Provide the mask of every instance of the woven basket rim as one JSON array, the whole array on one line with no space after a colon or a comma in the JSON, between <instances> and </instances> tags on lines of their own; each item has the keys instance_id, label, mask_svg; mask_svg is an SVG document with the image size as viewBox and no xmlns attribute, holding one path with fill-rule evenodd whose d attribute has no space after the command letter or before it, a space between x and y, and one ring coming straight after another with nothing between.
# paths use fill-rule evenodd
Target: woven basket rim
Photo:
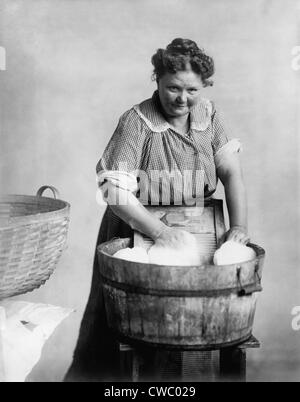
<instances>
[{"instance_id":1,"label":"woven basket rim","mask_svg":"<svg viewBox=\"0 0 300 402\"><path fill-rule=\"evenodd\" d=\"M14 203L22 200L26 202L27 201L50 203L57 205L57 209L53 211L35 213L22 216L18 216L9 218L9 221L0 226L0 230L18 226L22 224L31 224L35 222L44 221L48 218L53 220L53 217L69 214L70 204L64 200L53 198L41 196L35 196L15 194L0 194L0 204L3 202L9 202Z\"/></svg>"}]
</instances>

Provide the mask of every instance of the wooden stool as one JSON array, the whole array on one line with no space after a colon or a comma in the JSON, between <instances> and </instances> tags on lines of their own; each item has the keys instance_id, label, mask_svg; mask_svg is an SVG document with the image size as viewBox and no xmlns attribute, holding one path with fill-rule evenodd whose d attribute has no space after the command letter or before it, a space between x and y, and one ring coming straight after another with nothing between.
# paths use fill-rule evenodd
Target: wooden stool
<instances>
[{"instance_id":1,"label":"wooden stool","mask_svg":"<svg viewBox=\"0 0 300 402\"><path fill-rule=\"evenodd\" d=\"M252 335L248 340L238 345L219 349L219 372L217 376L218 381L246 381L246 350L249 348L260 348L260 342ZM128 344L123 343L119 343L120 357L120 365L123 376L134 382L138 382L140 378L140 370L141 358L140 354L136 348ZM129 372L126 373L126 360L127 362L127 368L129 365ZM158 378L153 378L154 381L159 380Z\"/></svg>"}]
</instances>

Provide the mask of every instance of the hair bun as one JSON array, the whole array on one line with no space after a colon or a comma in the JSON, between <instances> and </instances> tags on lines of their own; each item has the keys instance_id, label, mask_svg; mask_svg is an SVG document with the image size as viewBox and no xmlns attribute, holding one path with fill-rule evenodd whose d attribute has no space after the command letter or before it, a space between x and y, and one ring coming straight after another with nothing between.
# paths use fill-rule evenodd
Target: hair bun
<instances>
[{"instance_id":1,"label":"hair bun","mask_svg":"<svg viewBox=\"0 0 300 402\"><path fill-rule=\"evenodd\" d=\"M201 53L201 51L197 45L194 41L188 39L176 38L168 45L166 49L169 53L173 53L186 55L190 55L192 56Z\"/></svg>"}]
</instances>

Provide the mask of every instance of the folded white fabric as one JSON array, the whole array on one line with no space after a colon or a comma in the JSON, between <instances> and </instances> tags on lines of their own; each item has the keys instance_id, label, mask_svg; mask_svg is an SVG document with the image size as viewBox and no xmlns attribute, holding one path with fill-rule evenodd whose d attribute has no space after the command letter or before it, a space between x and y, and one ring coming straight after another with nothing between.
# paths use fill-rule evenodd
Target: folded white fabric
<instances>
[{"instance_id":1,"label":"folded white fabric","mask_svg":"<svg viewBox=\"0 0 300 402\"><path fill-rule=\"evenodd\" d=\"M231 240L224 242L220 248L216 250L214 254L213 261L215 265L224 265L231 264L240 263L254 259L256 257L256 253L252 248Z\"/></svg>"},{"instance_id":2,"label":"folded white fabric","mask_svg":"<svg viewBox=\"0 0 300 402\"><path fill-rule=\"evenodd\" d=\"M217 153L215 154L214 159L215 164L217 168L221 166L226 160L228 158L233 154L235 153L242 152L242 146L240 140L236 138L235 138L233 139L232 139L219 149Z\"/></svg>"},{"instance_id":3,"label":"folded white fabric","mask_svg":"<svg viewBox=\"0 0 300 402\"><path fill-rule=\"evenodd\" d=\"M144 248L140 247L135 247L131 248L125 248L118 251L113 255L114 257L130 261L145 263L149 263L149 258L147 252Z\"/></svg>"},{"instance_id":4,"label":"folded white fabric","mask_svg":"<svg viewBox=\"0 0 300 402\"><path fill-rule=\"evenodd\" d=\"M45 304L40 304L17 301L3 301L0 306L0 381L9 382L23 382L41 357L41 352L44 344L56 328L73 310L56 306Z\"/></svg>"}]
</instances>

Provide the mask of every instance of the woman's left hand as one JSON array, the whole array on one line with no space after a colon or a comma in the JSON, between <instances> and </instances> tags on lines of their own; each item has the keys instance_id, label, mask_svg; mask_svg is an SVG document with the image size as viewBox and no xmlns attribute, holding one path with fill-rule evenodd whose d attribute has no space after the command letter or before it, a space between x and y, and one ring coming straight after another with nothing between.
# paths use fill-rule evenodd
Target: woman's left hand
<instances>
[{"instance_id":1,"label":"woman's left hand","mask_svg":"<svg viewBox=\"0 0 300 402\"><path fill-rule=\"evenodd\" d=\"M238 242L246 245L250 240L250 238L247 233L246 229L240 226L232 226L221 238L220 242L219 243L219 247L226 241L230 240Z\"/></svg>"}]
</instances>

